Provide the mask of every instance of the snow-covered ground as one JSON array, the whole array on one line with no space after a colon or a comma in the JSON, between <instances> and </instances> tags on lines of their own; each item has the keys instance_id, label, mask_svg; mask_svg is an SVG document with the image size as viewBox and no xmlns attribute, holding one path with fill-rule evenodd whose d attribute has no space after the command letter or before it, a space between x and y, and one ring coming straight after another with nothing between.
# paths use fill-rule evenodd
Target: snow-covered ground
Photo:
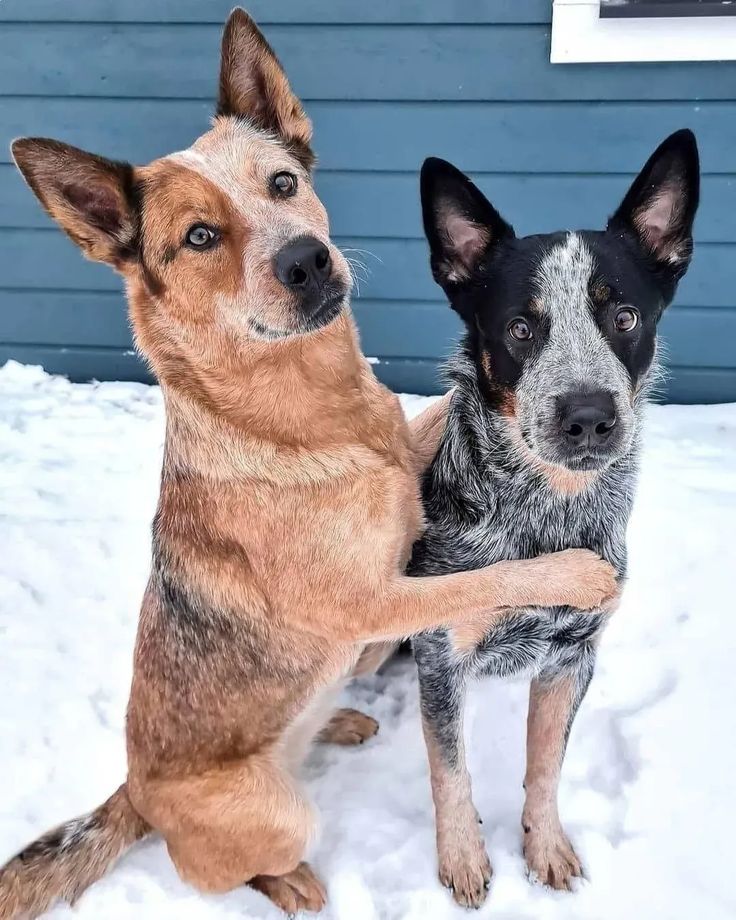
<instances>
[{"instance_id":1,"label":"snow-covered ground","mask_svg":"<svg viewBox=\"0 0 736 920\"><path fill-rule=\"evenodd\" d=\"M622 608L605 636L598 671L572 734L561 790L561 811L590 877L575 895L555 893L527 882L519 845L526 686L488 683L476 686L469 697L467 728L475 794L495 872L491 895L479 916L503 920L587 920L661 917L667 920L734 920L733 838L736 821L736 610L733 581L736 570L736 405L651 408L642 481L630 532L631 576ZM0 375L0 862L41 831L100 803L125 776L123 726L137 609L147 574L150 520L154 509L163 426L159 389L133 384L72 385L33 368L9 364ZM463 915L436 879L432 808L412 664L406 661L350 690L350 700L382 721L379 737L357 750L319 749L308 766L308 783L323 815L323 832L313 861L329 887L328 920L442 920ZM247 887L224 897L202 897L179 881L160 841L138 845L76 908L58 907L50 916L83 920L190 920L194 918L279 918L278 912ZM407 396L407 411L417 411L425 401Z\"/></svg>"}]
</instances>

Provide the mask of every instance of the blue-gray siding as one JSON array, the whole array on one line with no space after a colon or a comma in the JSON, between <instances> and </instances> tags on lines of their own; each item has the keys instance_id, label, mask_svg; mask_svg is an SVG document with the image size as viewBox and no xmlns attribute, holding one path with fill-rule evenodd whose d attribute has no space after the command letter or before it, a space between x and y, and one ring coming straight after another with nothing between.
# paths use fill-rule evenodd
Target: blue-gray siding
<instances>
[{"instance_id":1,"label":"blue-gray siding","mask_svg":"<svg viewBox=\"0 0 736 920\"><path fill-rule=\"evenodd\" d=\"M426 154L444 156L471 173L520 233L601 224L655 145L671 130L690 125L699 136L705 173L695 263L663 325L672 375L668 397L679 402L736 399L736 63L553 66L549 63L550 1L530 0L253 0L248 4L284 62L313 119L320 162L318 186L331 214L333 232L340 245L357 250L367 269L356 306L365 351L382 359L376 370L395 388L436 391L436 366L456 340L459 327L429 275L420 222L416 173ZM4 0L0 4L0 357L38 362L75 378L145 378L145 371L132 350L119 281L107 269L85 262L43 214L9 163L8 141L21 133L55 136L101 153L140 162L185 146L206 127L214 94L220 29L233 0Z\"/></svg>"}]
</instances>

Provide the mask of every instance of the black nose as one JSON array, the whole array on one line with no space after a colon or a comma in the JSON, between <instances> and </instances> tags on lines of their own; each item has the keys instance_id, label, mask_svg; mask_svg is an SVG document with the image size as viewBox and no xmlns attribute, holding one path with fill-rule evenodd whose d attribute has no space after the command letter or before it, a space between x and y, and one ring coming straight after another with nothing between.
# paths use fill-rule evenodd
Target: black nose
<instances>
[{"instance_id":1,"label":"black nose","mask_svg":"<svg viewBox=\"0 0 736 920\"><path fill-rule=\"evenodd\" d=\"M570 393L558 398L558 406L561 431L569 444L573 446L601 446L608 440L616 423L616 413L612 394L602 391L588 394Z\"/></svg>"},{"instance_id":2,"label":"black nose","mask_svg":"<svg viewBox=\"0 0 736 920\"><path fill-rule=\"evenodd\" d=\"M305 236L291 241L282 247L276 255L274 261L274 272L281 283L296 292L308 295L318 293L331 273L331 260L328 248L314 237Z\"/></svg>"}]
</instances>

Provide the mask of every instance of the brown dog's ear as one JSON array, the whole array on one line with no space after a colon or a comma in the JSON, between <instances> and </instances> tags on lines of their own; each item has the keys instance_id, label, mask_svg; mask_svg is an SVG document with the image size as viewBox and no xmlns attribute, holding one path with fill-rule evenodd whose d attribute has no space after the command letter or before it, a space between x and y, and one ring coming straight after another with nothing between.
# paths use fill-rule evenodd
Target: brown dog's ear
<instances>
[{"instance_id":1,"label":"brown dog's ear","mask_svg":"<svg viewBox=\"0 0 736 920\"><path fill-rule=\"evenodd\" d=\"M257 127L274 133L294 151L309 169L313 163L314 157L310 147L312 126L299 101L292 91L284 71L274 52L253 20L244 10L237 8L231 13L223 36L218 107L217 114L244 117Z\"/></svg>"},{"instance_id":2,"label":"brown dog's ear","mask_svg":"<svg viewBox=\"0 0 736 920\"><path fill-rule=\"evenodd\" d=\"M25 138L14 141L11 147L13 158L28 184L51 216L90 259L110 264L119 269L134 254L138 221L134 190L133 168L128 164L107 160L54 140L39 138Z\"/></svg>"}]
</instances>

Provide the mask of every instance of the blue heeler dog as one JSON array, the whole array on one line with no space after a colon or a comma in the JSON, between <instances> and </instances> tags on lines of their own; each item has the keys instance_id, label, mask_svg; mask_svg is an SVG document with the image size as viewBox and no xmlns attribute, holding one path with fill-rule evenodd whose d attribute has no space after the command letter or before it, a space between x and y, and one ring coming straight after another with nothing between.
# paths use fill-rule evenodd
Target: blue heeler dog
<instances>
[{"instance_id":1,"label":"blue heeler dog","mask_svg":"<svg viewBox=\"0 0 736 920\"><path fill-rule=\"evenodd\" d=\"M699 161L694 134L684 129L665 140L648 161L604 231L562 232L519 238L472 182L448 162L428 158L421 174L422 206L434 277L467 327L467 334L450 367L455 390L441 447L423 482L427 529L414 550L410 571L414 575L443 574L574 547L590 547L626 577L626 531L636 484L643 409L656 372L656 327L691 259L693 222L699 198ZM609 610L592 615L557 607L522 616L515 610L486 636L440 630L414 640L436 815L440 878L462 905L478 907L484 900L492 872L472 800L462 738L464 689L470 677L531 674L523 825L525 858L532 877L561 890L583 871L558 817L557 787L568 734L593 673L597 644Z\"/></svg>"}]
</instances>

